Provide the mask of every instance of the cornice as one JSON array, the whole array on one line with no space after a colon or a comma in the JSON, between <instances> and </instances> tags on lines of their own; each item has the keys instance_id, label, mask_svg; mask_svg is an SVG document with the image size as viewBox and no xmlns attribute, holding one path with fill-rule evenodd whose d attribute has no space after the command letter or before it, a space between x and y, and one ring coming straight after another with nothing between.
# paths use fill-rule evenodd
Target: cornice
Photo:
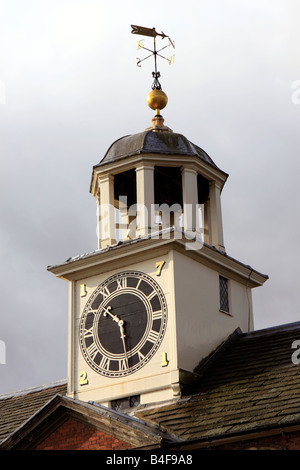
<instances>
[{"instance_id":1,"label":"cornice","mask_svg":"<svg viewBox=\"0 0 300 470\"><path fill-rule=\"evenodd\" d=\"M175 238L179 234L174 235L175 230L171 229L169 239L163 238L164 232L158 232L156 238L145 238L141 238L118 244L90 253L71 258L63 263L58 265L48 267L47 269L58 277L69 281L78 280L95 275L101 272L111 271L115 269L122 269L130 264L149 259L174 250L222 274L238 281L250 287L257 287L263 285L268 278L268 276L259 272L251 267L206 244L202 244L201 250L186 249L187 245L194 241L183 235L181 239Z\"/></svg>"},{"instance_id":2,"label":"cornice","mask_svg":"<svg viewBox=\"0 0 300 470\"><path fill-rule=\"evenodd\" d=\"M202 160L197 156L185 156L173 154L164 155L151 153L147 154L141 153L136 155L124 157L104 165L99 164L94 166L93 169L90 186L90 192L96 197L98 190L98 177L101 175L115 175L129 170L141 165L143 163L148 166L165 166L187 168L193 169L210 181L217 181L222 189L229 175L216 167Z\"/></svg>"}]
</instances>

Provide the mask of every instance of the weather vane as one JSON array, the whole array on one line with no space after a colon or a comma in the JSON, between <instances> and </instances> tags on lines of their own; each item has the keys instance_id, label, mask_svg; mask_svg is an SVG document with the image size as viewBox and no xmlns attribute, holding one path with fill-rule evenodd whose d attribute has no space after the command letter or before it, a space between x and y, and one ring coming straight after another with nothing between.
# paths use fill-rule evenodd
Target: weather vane
<instances>
[{"instance_id":1,"label":"weather vane","mask_svg":"<svg viewBox=\"0 0 300 470\"><path fill-rule=\"evenodd\" d=\"M159 81L160 73L157 69L157 58L158 56L166 60L171 64L174 62L174 55L169 58L163 56L159 53L168 47L172 46L175 50L175 45L173 41L168 36L163 33L159 33L153 28L147 28L135 25L131 25L132 29L131 33L139 35L153 37L154 41L154 49L152 50L145 47L143 43L144 40L140 40L138 43L138 49L143 49L151 53L143 59L137 59L137 64L140 68L142 62L150 57L154 56L154 65L155 69L152 75L154 77L154 81L152 85L152 90L161 90L161 85ZM169 43L163 47L158 50L156 48L156 37L158 36L162 37L162 39L167 38L169 39Z\"/></svg>"},{"instance_id":2,"label":"weather vane","mask_svg":"<svg viewBox=\"0 0 300 470\"><path fill-rule=\"evenodd\" d=\"M138 43L138 49L143 49L151 53L142 59L137 59L137 64L140 68L142 62L150 57L154 56L154 67L155 69L152 75L154 79L151 92L147 95L147 103L150 108L156 111L155 117L152 119L152 123L159 123L159 127L163 130L163 119L159 112L167 106L168 99L167 95L162 90L161 85L158 79L160 78L160 73L157 69L157 58L159 57L165 59L171 64L174 62L174 55L169 59L160 54L161 51L171 46L175 48L174 42L165 34L163 32L159 33L153 28L147 28L135 25L131 25L132 29L131 33L144 36L152 37L154 42L154 49L152 50L145 47L142 39ZM159 36L163 39L168 37L169 43L157 50L156 46L156 37Z\"/></svg>"}]
</instances>

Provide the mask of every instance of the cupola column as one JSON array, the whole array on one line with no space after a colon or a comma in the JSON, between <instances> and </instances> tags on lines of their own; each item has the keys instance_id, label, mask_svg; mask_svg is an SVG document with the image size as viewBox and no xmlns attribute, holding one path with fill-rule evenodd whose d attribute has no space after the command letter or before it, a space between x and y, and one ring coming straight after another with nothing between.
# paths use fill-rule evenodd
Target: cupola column
<instances>
[{"instance_id":1,"label":"cupola column","mask_svg":"<svg viewBox=\"0 0 300 470\"><path fill-rule=\"evenodd\" d=\"M184 229L185 232L196 232L197 228L197 217L198 199L197 176L197 171L192 168L183 167L181 170L182 176L182 185L183 207Z\"/></svg>"},{"instance_id":2,"label":"cupola column","mask_svg":"<svg viewBox=\"0 0 300 470\"><path fill-rule=\"evenodd\" d=\"M98 247L101 248L112 245L116 243L115 209L114 206L114 177L111 175L101 175L98 179L99 194L98 199Z\"/></svg>"},{"instance_id":3,"label":"cupola column","mask_svg":"<svg viewBox=\"0 0 300 470\"><path fill-rule=\"evenodd\" d=\"M136 166L136 180L137 206L136 229L136 236L148 236L155 227L155 215L154 206L155 202L154 197L154 166L142 163Z\"/></svg>"},{"instance_id":4,"label":"cupola column","mask_svg":"<svg viewBox=\"0 0 300 470\"><path fill-rule=\"evenodd\" d=\"M204 228L205 236L204 241L210 245L215 247L219 250L225 252L223 233L222 213L221 208L221 189L216 181L211 181L209 184L209 199L205 205Z\"/></svg>"}]
</instances>

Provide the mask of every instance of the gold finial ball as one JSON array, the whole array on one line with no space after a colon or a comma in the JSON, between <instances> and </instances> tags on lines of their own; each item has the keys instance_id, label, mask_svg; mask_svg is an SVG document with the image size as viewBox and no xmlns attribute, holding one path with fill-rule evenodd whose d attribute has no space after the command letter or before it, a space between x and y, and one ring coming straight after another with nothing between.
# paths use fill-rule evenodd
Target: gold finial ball
<instances>
[{"instance_id":1,"label":"gold finial ball","mask_svg":"<svg viewBox=\"0 0 300 470\"><path fill-rule=\"evenodd\" d=\"M156 89L154 89L148 94L147 99L147 103L150 108L154 110L160 110L164 109L167 104L168 100L167 96L162 90Z\"/></svg>"}]
</instances>

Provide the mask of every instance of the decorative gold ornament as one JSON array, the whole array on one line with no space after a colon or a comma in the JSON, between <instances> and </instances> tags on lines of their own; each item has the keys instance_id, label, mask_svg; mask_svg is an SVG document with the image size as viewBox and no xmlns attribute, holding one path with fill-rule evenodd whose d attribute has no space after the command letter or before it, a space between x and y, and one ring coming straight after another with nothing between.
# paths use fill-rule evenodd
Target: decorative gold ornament
<instances>
[{"instance_id":1,"label":"decorative gold ornament","mask_svg":"<svg viewBox=\"0 0 300 470\"><path fill-rule=\"evenodd\" d=\"M147 99L147 103L150 108L154 110L156 110L156 114L160 115L160 110L164 109L167 104L168 100L167 96L162 90L158 89L154 89L148 94Z\"/></svg>"}]
</instances>

